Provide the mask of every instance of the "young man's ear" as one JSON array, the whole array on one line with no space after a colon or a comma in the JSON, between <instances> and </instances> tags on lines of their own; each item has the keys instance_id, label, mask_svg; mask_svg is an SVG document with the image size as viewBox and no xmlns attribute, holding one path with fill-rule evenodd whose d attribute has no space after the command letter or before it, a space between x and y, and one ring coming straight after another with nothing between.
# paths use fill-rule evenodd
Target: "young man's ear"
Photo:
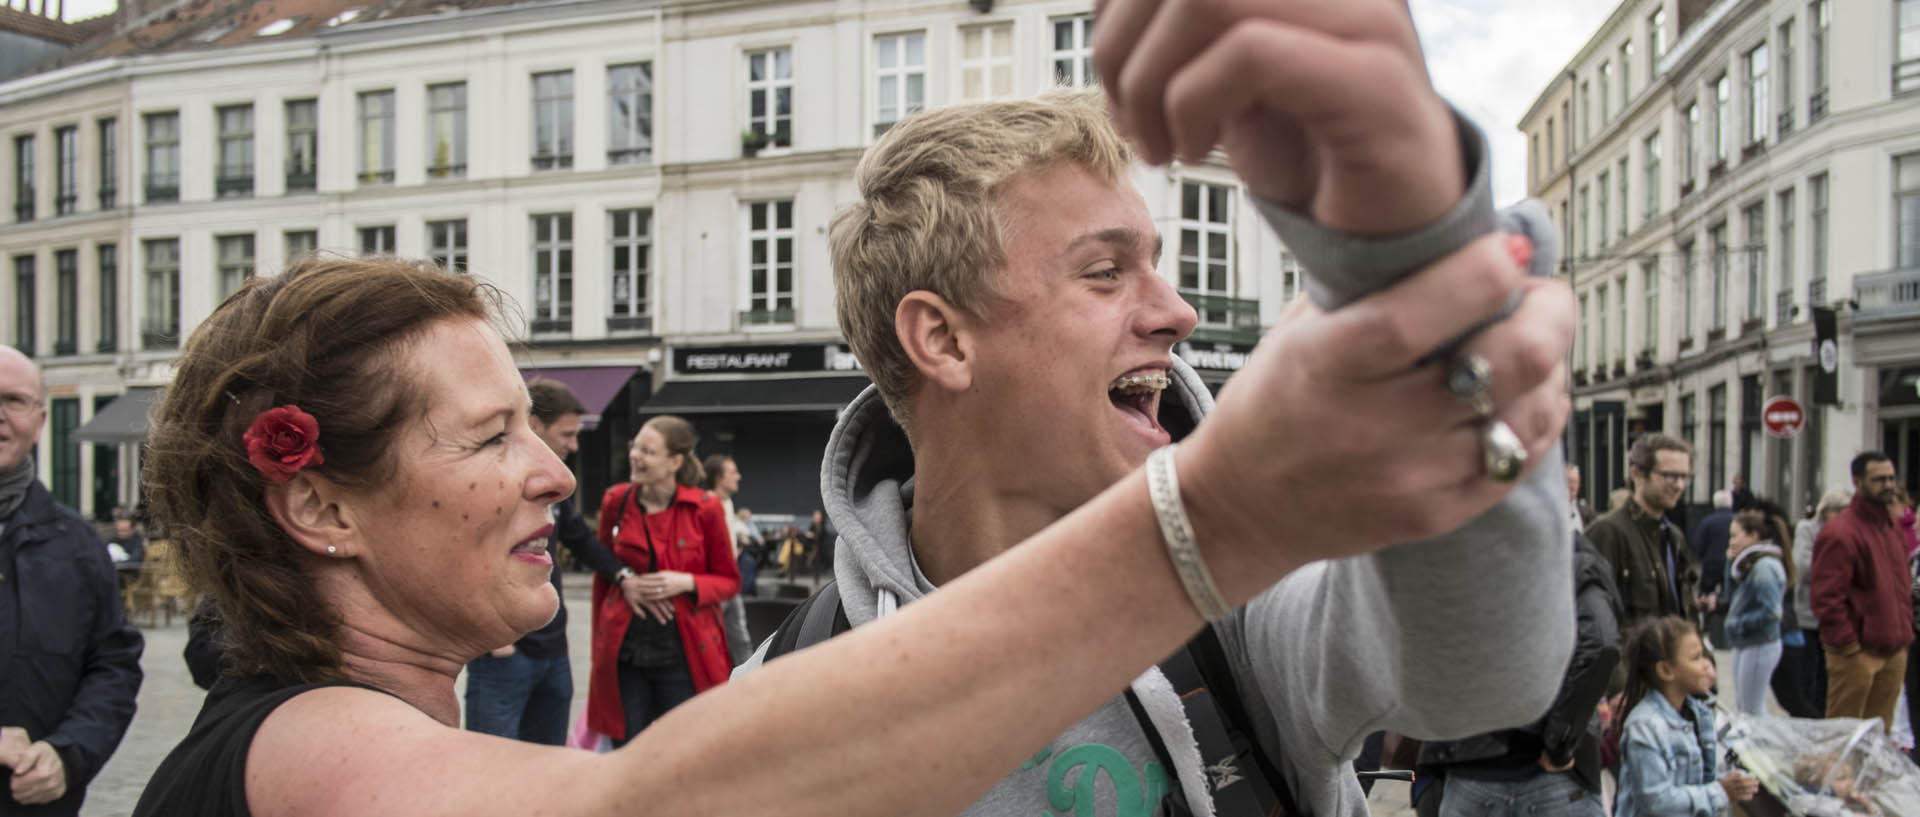
<instances>
[{"instance_id":1,"label":"young man's ear","mask_svg":"<svg viewBox=\"0 0 1920 817\"><path fill-rule=\"evenodd\" d=\"M267 485L265 497L269 513L296 544L308 551L324 557L341 558L351 555L351 528L333 496L338 490L334 485L307 473L297 473L285 483Z\"/></svg>"},{"instance_id":2,"label":"young man's ear","mask_svg":"<svg viewBox=\"0 0 1920 817\"><path fill-rule=\"evenodd\" d=\"M958 392L969 388L973 377L971 340L966 330L965 315L956 307L937 294L923 290L916 290L905 295L896 307L895 324L897 339L921 377L947 391Z\"/></svg>"}]
</instances>

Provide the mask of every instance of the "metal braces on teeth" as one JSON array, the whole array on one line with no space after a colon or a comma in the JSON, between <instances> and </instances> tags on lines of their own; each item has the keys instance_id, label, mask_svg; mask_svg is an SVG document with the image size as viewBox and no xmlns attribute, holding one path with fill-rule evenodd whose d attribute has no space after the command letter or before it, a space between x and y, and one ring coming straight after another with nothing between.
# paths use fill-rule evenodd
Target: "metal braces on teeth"
<instances>
[{"instance_id":1,"label":"metal braces on teeth","mask_svg":"<svg viewBox=\"0 0 1920 817\"><path fill-rule=\"evenodd\" d=\"M1170 384L1170 378L1164 374L1145 374L1124 376L1116 379L1110 387L1110 390L1138 389L1143 388L1157 391L1166 389Z\"/></svg>"}]
</instances>

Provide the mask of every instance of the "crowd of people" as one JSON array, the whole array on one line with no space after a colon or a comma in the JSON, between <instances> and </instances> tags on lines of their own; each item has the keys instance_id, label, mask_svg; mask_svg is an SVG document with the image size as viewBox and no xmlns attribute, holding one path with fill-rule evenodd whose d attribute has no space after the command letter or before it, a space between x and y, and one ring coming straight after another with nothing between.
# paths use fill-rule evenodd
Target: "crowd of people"
<instances>
[{"instance_id":1,"label":"crowd of people","mask_svg":"<svg viewBox=\"0 0 1920 817\"><path fill-rule=\"evenodd\" d=\"M561 383L522 380L498 323L506 305L479 279L400 259L304 258L279 275L251 279L192 332L151 424L145 489L186 582L210 601L193 622L212 684L193 729L153 772L135 815L608 812L930 815L1026 813L1364 816L1367 798L1349 763L1380 730L1424 737L1421 810L1444 814L1605 813L1606 766L1617 769L1616 815L1704 815L1755 795L1754 778L1722 766L1714 738L1715 645L1732 648L1735 701L1756 712L1770 682L1804 706L1825 663L1824 715L1892 716L1913 635L1911 513L1890 509L1899 485L1883 454L1853 461L1854 496L1793 537L1784 515L1735 489L1700 554L1671 520L1694 470L1687 444L1656 432L1632 445L1627 496L1597 518L1578 504L1559 455L1575 309L1567 286L1550 280L1556 231L1540 207L1492 208L1486 140L1430 87L1408 10L1400 0L1222 5L1110 0L1093 37L1103 89L934 109L896 124L859 163L859 202L834 218L829 237L840 328L873 383L836 422L822 466L824 509L770 541L734 503L743 475L727 455L702 457L691 423L651 416L629 443L630 479L605 491L590 525L563 459L576 450L583 406ZM72 814L132 718L142 641L121 612L107 546L32 477L47 391L30 359L0 349L0 562L1 642L0 759L27 814ZM1128 166L1204 156L1222 146L1261 220L1302 259L1309 286L1218 399L1170 349L1194 330L1198 316L1158 272L1158 233ZM739 600L764 568L795 574L829 568L834 580L753 654ZM592 572L586 715L574 725L558 547ZM1701 611L1725 611L1703 637Z\"/></svg>"}]
</instances>

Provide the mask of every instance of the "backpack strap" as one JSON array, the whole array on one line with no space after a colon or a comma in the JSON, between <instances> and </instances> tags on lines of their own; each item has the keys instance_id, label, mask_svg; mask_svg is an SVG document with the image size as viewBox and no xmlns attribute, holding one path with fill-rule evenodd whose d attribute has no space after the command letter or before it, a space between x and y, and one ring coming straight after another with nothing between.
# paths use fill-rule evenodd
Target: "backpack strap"
<instances>
[{"instance_id":1,"label":"backpack strap","mask_svg":"<svg viewBox=\"0 0 1920 817\"><path fill-rule=\"evenodd\" d=\"M1181 700L1199 748L1207 784L1220 817L1281 817L1301 814L1276 760L1254 737L1230 666L1216 631L1210 624L1185 646L1159 665Z\"/></svg>"},{"instance_id":2,"label":"backpack strap","mask_svg":"<svg viewBox=\"0 0 1920 817\"><path fill-rule=\"evenodd\" d=\"M837 581L830 581L791 611L769 639L769 647L762 661L768 661L796 650L817 644L852 628L842 606Z\"/></svg>"}]
</instances>

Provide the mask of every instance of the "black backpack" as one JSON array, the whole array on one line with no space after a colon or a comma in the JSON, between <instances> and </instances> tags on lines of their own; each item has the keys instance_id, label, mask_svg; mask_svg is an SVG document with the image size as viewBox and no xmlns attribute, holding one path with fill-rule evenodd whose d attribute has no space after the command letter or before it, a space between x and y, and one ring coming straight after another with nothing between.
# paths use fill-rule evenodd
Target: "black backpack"
<instances>
[{"instance_id":1,"label":"black backpack","mask_svg":"<svg viewBox=\"0 0 1920 817\"><path fill-rule=\"evenodd\" d=\"M1302 814L1271 751L1255 740L1220 639L1211 625L1159 665L1181 700L1196 739L1218 817L1285 817ZM850 630L836 582L830 582L794 609L769 639L766 662ZM1162 765L1172 773L1175 768L1160 736L1130 688L1125 695ZM1163 804L1169 817L1186 817L1192 814L1180 786L1171 786Z\"/></svg>"}]
</instances>

